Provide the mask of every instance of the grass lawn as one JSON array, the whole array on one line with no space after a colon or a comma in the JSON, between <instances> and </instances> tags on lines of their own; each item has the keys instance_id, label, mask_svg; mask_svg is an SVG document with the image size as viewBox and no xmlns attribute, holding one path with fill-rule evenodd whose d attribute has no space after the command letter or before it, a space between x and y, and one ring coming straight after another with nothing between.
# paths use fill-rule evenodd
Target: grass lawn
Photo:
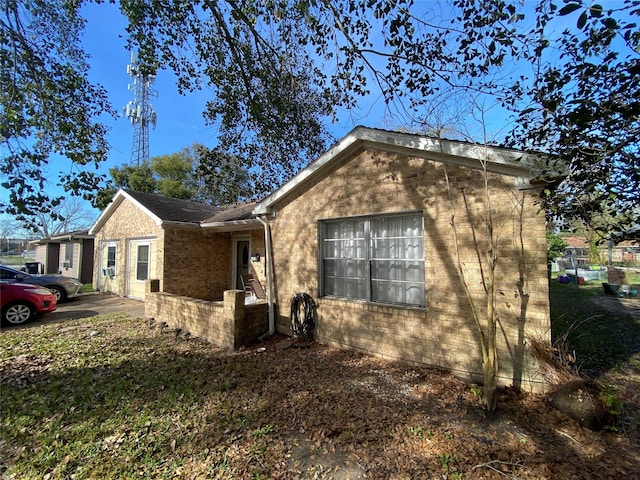
<instances>
[{"instance_id":1,"label":"grass lawn","mask_svg":"<svg viewBox=\"0 0 640 480\"><path fill-rule=\"evenodd\" d=\"M640 299L624 300L604 297L602 283L595 281L579 286L563 284L553 281L551 287L552 336L556 339L566 333L570 344L577 351L579 366L586 375L596 376L621 362L627 361L640 347L640 330L637 317L635 319L622 308L618 311L610 308L630 304L640 308ZM631 285L640 285L640 275L630 272L627 277Z\"/></svg>"},{"instance_id":2,"label":"grass lawn","mask_svg":"<svg viewBox=\"0 0 640 480\"><path fill-rule=\"evenodd\" d=\"M569 337L585 369L614 386L628 413L616 432L587 430L549 407L542 397L507 390L500 398L500 410L488 415L478 408L477 390L438 370L390 362L314 344L309 348L279 349L277 338L265 344L266 352L259 352L255 346L230 354L196 339L185 341L172 333L150 329L144 321L120 314L54 324L2 330L0 334L0 476L10 479L201 478L328 478L332 479L385 478L401 479L422 478L454 479L639 478L640 444L636 417L628 412L638 408L640 320L602 310L591 299L599 294L597 287L574 287L552 283L555 335L563 325L580 324Z\"/></svg>"}]
</instances>

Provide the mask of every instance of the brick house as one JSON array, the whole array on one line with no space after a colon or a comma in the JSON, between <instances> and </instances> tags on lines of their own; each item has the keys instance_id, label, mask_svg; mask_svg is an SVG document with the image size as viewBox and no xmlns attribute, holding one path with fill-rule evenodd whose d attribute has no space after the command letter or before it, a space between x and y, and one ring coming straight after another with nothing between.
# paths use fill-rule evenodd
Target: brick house
<instances>
[{"instance_id":1,"label":"brick house","mask_svg":"<svg viewBox=\"0 0 640 480\"><path fill-rule=\"evenodd\" d=\"M34 249L35 263L39 274L60 274L64 276L77 278L84 283L92 283L93 273L94 238L86 230L76 230L29 242Z\"/></svg>"},{"instance_id":2,"label":"brick house","mask_svg":"<svg viewBox=\"0 0 640 480\"><path fill-rule=\"evenodd\" d=\"M527 355L525 344L530 336L549 340L550 332L545 219L535 201L542 184L534 175L536 159L520 152L410 134L358 127L277 190L257 204L220 209L121 190L91 230L96 236L96 283L104 290L145 299L146 313L233 349L264 331L290 334L288 315L292 296L302 291L311 295L317 303L316 341L338 347L365 351L382 357L446 368L467 379L481 380L481 355L477 332L457 266L459 257L470 292L481 311L486 307L482 275L486 273L486 177L497 248L496 290L499 325L500 382L535 390L543 388L534 360ZM248 329L238 278L250 257L250 271L266 286L269 324ZM136 276L136 248L149 243L148 275ZM146 280L146 295L133 292L130 283Z\"/></svg>"},{"instance_id":3,"label":"brick house","mask_svg":"<svg viewBox=\"0 0 640 480\"><path fill-rule=\"evenodd\" d=\"M160 291L205 300L222 300L224 291L241 287L237 277L252 268L250 261L251 249L260 248L264 258L264 234L260 222L251 215L252 204L222 208L130 190L119 190L89 231L95 236L95 267L93 283L95 289L137 299L145 300L145 282L149 279L158 280Z\"/></svg>"},{"instance_id":4,"label":"brick house","mask_svg":"<svg viewBox=\"0 0 640 480\"><path fill-rule=\"evenodd\" d=\"M496 235L498 259L496 272L501 383L541 389L534 361L526 355L525 343L528 335L550 339L550 323L546 255L545 218L535 201L539 183L531 176L536 159L516 151L435 139L423 136L358 127L254 208L254 214L270 222L272 244L274 304L279 306L275 330L287 332L290 299L296 292L308 292L317 302L316 339L321 343L368 352L388 358L443 367L471 379L481 379L481 355L478 336L458 270L452 216L454 211L460 257L471 292L481 309L486 308L479 258L485 259L485 221L486 217L483 163L487 168L491 211Z\"/></svg>"}]
</instances>

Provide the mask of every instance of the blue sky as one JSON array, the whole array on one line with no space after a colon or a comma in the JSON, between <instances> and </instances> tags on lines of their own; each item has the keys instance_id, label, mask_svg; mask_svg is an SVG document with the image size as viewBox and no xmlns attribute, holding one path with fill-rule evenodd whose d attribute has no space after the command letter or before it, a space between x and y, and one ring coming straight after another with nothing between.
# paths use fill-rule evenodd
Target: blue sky
<instances>
[{"instance_id":1,"label":"blue sky","mask_svg":"<svg viewBox=\"0 0 640 480\"><path fill-rule=\"evenodd\" d=\"M110 147L108 158L101 166L100 171L107 176L109 168L129 163L133 136L133 127L122 112L124 106L134 97L127 87L132 80L127 74L127 65L130 60L130 53L125 49L126 21L119 11L117 5L88 3L82 9L87 22L83 43L86 51L90 56L90 80L101 85L106 89L110 103L120 113L117 119L105 116L103 121L110 129L108 140ZM158 72L154 87L158 96L152 101L158 117L156 129L150 128L150 157L177 152L195 143L215 146L216 131L211 127L206 125L202 115L206 102L212 96L206 91L193 92L185 96L178 94L174 75L167 70ZM356 125L394 129L401 126L401 122L384 115L384 101L375 96L363 99L359 111L343 112L340 123L331 125L331 132L337 138L344 136ZM55 180L60 172L70 170L70 162L63 158L52 158L48 174L51 181L46 188L48 193L53 195L62 193ZM504 115L499 113L492 116L498 128L504 128L506 121Z\"/></svg>"},{"instance_id":2,"label":"blue sky","mask_svg":"<svg viewBox=\"0 0 640 480\"><path fill-rule=\"evenodd\" d=\"M123 108L133 97L133 93L127 90L132 80L127 73L127 66L130 61L130 54L125 47L125 33L126 21L115 5L107 4L98 5L88 4L83 8L88 22L86 28L84 40L85 49L90 56L90 80L103 86L107 91L110 102L119 113L119 119L105 118L105 122L111 129L108 138L111 149L108 158L103 167L105 174L111 167L129 163L134 128L123 114ZM194 143L213 144L215 132L210 127L206 126L202 115L207 97L206 92L198 92L183 96L178 94L173 73L166 71L159 71L154 85L158 95L152 102L158 117L157 128L150 127L150 157L176 152Z\"/></svg>"},{"instance_id":3,"label":"blue sky","mask_svg":"<svg viewBox=\"0 0 640 480\"><path fill-rule=\"evenodd\" d=\"M120 117L116 120L105 116L105 122L111 129L108 137L111 148L108 160L103 167L105 173L112 167L128 163L130 159L133 134L133 128L129 121L123 114L123 108L134 96L127 88L132 79L126 73L127 65L130 61L130 54L125 47L125 33L126 21L114 4L87 4L83 8L87 22L84 38L84 44L86 51L91 57L89 61L91 68L89 77L92 82L99 83L107 90L109 100L119 113ZM176 152L195 143L211 146L215 144L216 133L213 127L206 125L202 115L206 102L212 96L206 90L180 95L177 90L175 77L171 71L163 70L157 74L154 87L158 95L152 102L158 117L156 129L150 128L150 157ZM383 106L383 101L376 102L374 98L366 103L360 112L353 112L331 128L333 134L338 138L349 132L355 125L365 123L369 126L383 126L380 112L371 115L371 104L374 108Z\"/></svg>"},{"instance_id":4,"label":"blue sky","mask_svg":"<svg viewBox=\"0 0 640 480\"><path fill-rule=\"evenodd\" d=\"M82 44L89 57L89 81L105 88L111 105L119 113L117 118L106 115L100 120L110 129L107 138L110 148L107 160L100 164L99 171L108 177L109 168L130 163L133 134L133 127L123 113L124 106L133 99L133 92L127 89L132 79L127 73L127 66L130 62L130 53L126 48L126 20L119 11L118 6L108 3L96 4L88 1L82 8L83 15L87 20ZM150 157L174 153L196 143L211 147L216 144L216 132L213 127L206 125L202 113L207 102L213 95L205 90L182 95L177 92L176 79L171 71L163 70L157 74L154 86L158 96L152 101L157 116L157 126L150 128L149 137ZM383 101L374 99L364 105L360 111L351 112L345 119L331 126L332 133L337 138L342 137L358 124L388 128L396 127L382 123L382 114L372 115L371 108L385 105ZM64 190L56 184L60 174L70 172L73 164L62 156L51 156L46 176L50 179L44 188L50 196L65 195ZM8 192L3 189L0 193L0 199L8 201ZM96 217L100 214L87 203L87 207ZM0 214L1 221L5 214Z\"/></svg>"},{"instance_id":5,"label":"blue sky","mask_svg":"<svg viewBox=\"0 0 640 480\"><path fill-rule=\"evenodd\" d=\"M102 85L107 91L109 101L119 114L117 119L105 115L103 121L110 129L108 136L110 149L107 161L102 163L100 171L108 176L108 170L115 166L121 166L130 162L133 133L133 127L123 113L123 107L134 97L128 86L132 80L127 73L127 66L130 62L130 52L126 50L125 32L126 20L120 13L116 5L87 3L82 10L87 21L83 44L90 57L89 81ZM206 125L202 115L207 100L212 96L206 90L180 95L177 90L175 77L171 71L163 70L157 74L154 86L158 96L152 101L157 117L157 128L150 127L149 140L150 157L178 152L184 148L196 143L212 147L216 142L216 133L213 127ZM342 121L331 126L333 135L339 138L346 134L357 124L365 124L369 126L390 127L381 123L380 114L370 116L371 103L380 106L385 103L372 101L362 108L362 113L354 112ZM70 169L70 164L65 158L59 158L51 162L51 178L57 178L58 171ZM51 193L62 192L53 182L46 189Z\"/></svg>"}]
</instances>

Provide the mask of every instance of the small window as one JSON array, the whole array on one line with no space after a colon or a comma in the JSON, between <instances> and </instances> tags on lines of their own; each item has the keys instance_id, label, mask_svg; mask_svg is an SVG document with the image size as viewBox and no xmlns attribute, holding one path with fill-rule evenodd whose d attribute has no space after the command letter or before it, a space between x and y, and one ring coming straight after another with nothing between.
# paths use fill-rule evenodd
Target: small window
<instances>
[{"instance_id":1,"label":"small window","mask_svg":"<svg viewBox=\"0 0 640 480\"><path fill-rule=\"evenodd\" d=\"M106 265L107 269L113 269L113 274L115 274L116 260L116 246L114 245L109 245L107 248L107 261Z\"/></svg>"},{"instance_id":2,"label":"small window","mask_svg":"<svg viewBox=\"0 0 640 480\"><path fill-rule=\"evenodd\" d=\"M65 268L72 268L73 266L73 258L74 244L72 243L65 243L65 249L64 264Z\"/></svg>"},{"instance_id":3,"label":"small window","mask_svg":"<svg viewBox=\"0 0 640 480\"><path fill-rule=\"evenodd\" d=\"M349 218L322 222L321 227L322 242L320 276L322 295L359 299L378 303L407 305L425 307L424 278L424 232L422 214L400 214L402 215Z\"/></svg>"},{"instance_id":4,"label":"small window","mask_svg":"<svg viewBox=\"0 0 640 480\"><path fill-rule=\"evenodd\" d=\"M149 245L139 245L137 248L137 258L136 279L143 281L149 278Z\"/></svg>"}]
</instances>

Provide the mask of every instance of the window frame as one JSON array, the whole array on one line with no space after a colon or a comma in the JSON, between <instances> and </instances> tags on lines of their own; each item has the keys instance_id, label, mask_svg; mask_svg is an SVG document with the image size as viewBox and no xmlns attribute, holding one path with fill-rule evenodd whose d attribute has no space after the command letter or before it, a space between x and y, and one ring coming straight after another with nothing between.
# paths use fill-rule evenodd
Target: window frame
<instances>
[{"instance_id":1,"label":"window frame","mask_svg":"<svg viewBox=\"0 0 640 480\"><path fill-rule=\"evenodd\" d=\"M113 276L115 276L117 268L117 262L118 248L117 244L106 244L107 251L106 262L106 271L110 271L110 269L113 269ZM113 259L111 259L110 252L113 251Z\"/></svg>"},{"instance_id":2,"label":"window frame","mask_svg":"<svg viewBox=\"0 0 640 480\"><path fill-rule=\"evenodd\" d=\"M426 309L425 268L424 216L422 211L405 211L400 212L322 219L318 221L318 281L320 297L344 299L369 303L379 305L389 305L407 308ZM329 224L346 224L351 222L362 222L364 256L343 257L346 261L345 266L349 260L357 264L360 260L364 262L364 277L357 274L352 277L344 276L345 281L362 279L364 283L364 295L356 296L347 294L348 285L343 291L344 295L328 293L326 272L328 260L338 260L326 255L328 242L352 241L356 244L360 237L338 238L330 238L328 234ZM378 271L383 263L389 262L389 258L374 257L374 251L379 247L373 245L374 240L408 240L419 238L419 258L412 259L402 258L395 258L396 263L414 264L421 271L412 280L388 279L381 281L396 285L405 284L408 288L393 299L377 299L373 285L374 281L380 283L380 277L373 278L374 270ZM381 236L372 234L372 224L383 219L399 219L403 217L412 217L419 220L420 235L391 235ZM411 302L406 298L411 284L419 287L418 300ZM405 277L409 269L402 269ZM355 271L359 270L356 264ZM400 296L406 297L401 300Z\"/></svg>"},{"instance_id":3,"label":"window frame","mask_svg":"<svg viewBox=\"0 0 640 480\"><path fill-rule=\"evenodd\" d=\"M143 282L150 278L150 273L151 247L150 243L138 243L136 246L136 264L135 279L139 282ZM145 262L140 262L140 249L144 247L147 249L147 257ZM146 264L146 274L145 278L140 278L140 268L142 264Z\"/></svg>"},{"instance_id":4,"label":"window frame","mask_svg":"<svg viewBox=\"0 0 640 480\"><path fill-rule=\"evenodd\" d=\"M73 268L74 245L74 243L72 242L65 242L64 245L65 245L64 262L66 268Z\"/></svg>"}]
</instances>

